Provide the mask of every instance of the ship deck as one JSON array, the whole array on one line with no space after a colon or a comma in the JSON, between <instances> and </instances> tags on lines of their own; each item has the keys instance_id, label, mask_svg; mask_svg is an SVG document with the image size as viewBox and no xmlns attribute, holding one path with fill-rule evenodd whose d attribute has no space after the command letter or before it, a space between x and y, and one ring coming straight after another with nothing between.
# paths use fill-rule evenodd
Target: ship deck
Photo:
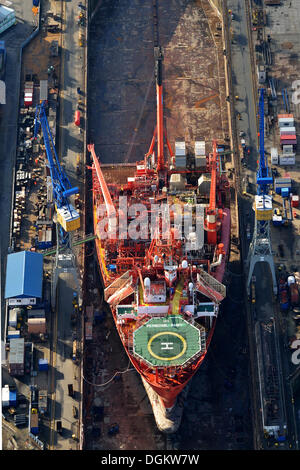
<instances>
[{"instance_id":1,"label":"ship deck","mask_svg":"<svg viewBox=\"0 0 300 470\"><path fill-rule=\"evenodd\" d=\"M137 167L133 164L124 165L120 164L108 165L110 164L104 164L106 165L101 165L101 169L107 184L114 184L118 185L127 184L127 177L133 177Z\"/></svg>"}]
</instances>

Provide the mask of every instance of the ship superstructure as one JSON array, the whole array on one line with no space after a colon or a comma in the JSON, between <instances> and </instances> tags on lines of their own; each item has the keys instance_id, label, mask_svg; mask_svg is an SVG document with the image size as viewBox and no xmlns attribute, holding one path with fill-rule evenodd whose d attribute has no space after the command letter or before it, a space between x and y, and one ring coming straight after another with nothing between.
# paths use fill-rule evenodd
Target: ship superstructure
<instances>
[{"instance_id":1,"label":"ship superstructure","mask_svg":"<svg viewBox=\"0 0 300 470\"><path fill-rule=\"evenodd\" d=\"M174 426L160 425L164 412L169 418L175 406L177 397L195 373L204 359L213 334L221 303L226 295L226 289L222 283L230 244L229 182L222 168L221 158L216 140L212 141L212 153L201 158L201 166L196 162L198 142L195 142L195 163L191 166L186 164L184 140L177 141L173 152L164 128L162 88L162 48L155 48L156 68L157 121L150 147L142 160L133 165L100 165L93 144L88 147L92 157L94 226L96 249L105 290L105 299L110 306L118 332L131 362L151 392L153 409L160 406L160 417L156 414L156 420L159 427L167 432L174 431ZM164 151L166 143L168 156Z\"/></svg>"}]
</instances>

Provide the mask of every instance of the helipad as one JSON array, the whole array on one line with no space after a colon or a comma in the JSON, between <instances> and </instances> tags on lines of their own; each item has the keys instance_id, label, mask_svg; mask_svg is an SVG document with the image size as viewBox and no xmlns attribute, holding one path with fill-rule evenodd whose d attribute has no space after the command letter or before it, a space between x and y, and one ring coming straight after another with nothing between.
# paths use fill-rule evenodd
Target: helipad
<instances>
[{"instance_id":1,"label":"helipad","mask_svg":"<svg viewBox=\"0 0 300 470\"><path fill-rule=\"evenodd\" d=\"M162 318L153 318L134 332L134 353L145 360L148 363L155 366L171 366L182 365L194 356L201 351L200 332L198 329L190 324L177 314Z\"/></svg>"}]
</instances>

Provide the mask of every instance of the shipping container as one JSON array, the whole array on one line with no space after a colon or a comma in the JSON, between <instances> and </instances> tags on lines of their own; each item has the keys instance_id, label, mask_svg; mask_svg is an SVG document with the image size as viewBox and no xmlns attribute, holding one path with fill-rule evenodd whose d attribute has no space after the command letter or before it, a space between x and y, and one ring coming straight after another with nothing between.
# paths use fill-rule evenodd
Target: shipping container
<instances>
[{"instance_id":1,"label":"shipping container","mask_svg":"<svg viewBox=\"0 0 300 470\"><path fill-rule=\"evenodd\" d=\"M207 160L206 162L206 157L205 155L203 156L196 156L195 159L195 167L198 168L205 168L206 166Z\"/></svg>"},{"instance_id":2,"label":"shipping container","mask_svg":"<svg viewBox=\"0 0 300 470\"><path fill-rule=\"evenodd\" d=\"M11 390L10 388L9 395L9 405L13 407L16 407L17 405L17 391L15 390Z\"/></svg>"},{"instance_id":3,"label":"shipping container","mask_svg":"<svg viewBox=\"0 0 300 470\"><path fill-rule=\"evenodd\" d=\"M283 127L294 127L294 118L288 117L284 118L279 118L278 120L278 124L280 128Z\"/></svg>"},{"instance_id":4,"label":"shipping container","mask_svg":"<svg viewBox=\"0 0 300 470\"><path fill-rule=\"evenodd\" d=\"M10 404L9 401L10 394L9 387L8 385L4 385L6 386L2 387L2 407L9 407Z\"/></svg>"},{"instance_id":5,"label":"shipping container","mask_svg":"<svg viewBox=\"0 0 300 470\"><path fill-rule=\"evenodd\" d=\"M205 156L205 141L195 141L195 156Z\"/></svg>"},{"instance_id":6,"label":"shipping container","mask_svg":"<svg viewBox=\"0 0 300 470\"><path fill-rule=\"evenodd\" d=\"M291 127L285 128L287 127L281 127L280 130L280 136L283 135L287 135L291 134L292 135L296 135L296 129L295 127Z\"/></svg>"},{"instance_id":7,"label":"shipping container","mask_svg":"<svg viewBox=\"0 0 300 470\"><path fill-rule=\"evenodd\" d=\"M293 207L297 208L299 205L299 195L292 195L292 199L291 201L292 207Z\"/></svg>"},{"instance_id":8,"label":"shipping container","mask_svg":"<svg viewBox=\"0 0 300 470\"><path fill-rule=\"evenodd\" d=\"M281 177L283 178L276 178L275 181L275 191L277 194L281 194L281 188L287 188L291 189L292 183L292 182L291 178L287 178Z\"/></svg>"},{"instance_id":9,"label":"shipping container","mask_svg":"<svg viewBox=\"0 0 300 470\"><path fill-rule=\"evenodd\" d=\"M282 148L283 154L290 154L294 153L294 150L293 145L283 145Z\"/></svg>"},{"instance_id":10,"label":"shipping container","mask_svg":"<svg viewBox=\"0 0 300 470\"><path fill-rule=\"evenodd\" d=\"M176 156L175 159L175 164L176 168L186 168L186 157L184 156Z\"/></svg>"},{"instance_id":11,"label":"shipping container","mask_svg":"<svg viewBox=\"0 0 300 470\"><path fill-rule=\"evenodd\" d=\"M12 329L14 330L8 330L7 335L7 340L10 341L12 339L16 338L20 338L20 330Z\"/></svg>"},{"instance_id":12,"label":"shipping container","mask_svg":"<svg viewBox=\"0 0 300 470\"><path fill-rule=\"evenodd\" d=\"M294 118L293 114L278 114L278 121L284 119L288 118L292 119Z\"/></svg>"},{"instance_id":13,"label":"shipping container","mask_svg":"<svg viewBox=\"0 0 300 470\"><path fill-rule=\"evenodd\" d=\"M175 157L185 157L186 155L186 146L185 141L176 141L175 144Z\"/></svg>"},{"instance_id":14,"label":"shipping container","mask_svg":"<svg viewBox=\"0 0 300 470\"><path fill-rule=\"evenodd\" d=\"M32 81L25 82L24 95L24 105L27 107L32 106L33 102L33 92L34 86Z\"/></svg>"},{"instance_id":15,"label":"shipping container","mask_svg":"<svg viewBox=\"0 0 300 470\"><path fill-rule=\"evenodd\" d=\"M281 142L285 140L290 141L296 140L296 135L294 134L286 134L284 135L280 135L280 140Z\"/></svg>"},{"instance_id":16,"label":"shipping container","mask_svg":"<svg viewBox=\"0 0 300 470\"><path fill-rule=\"evenodd\" d=\"M46 359L39 359L38 363L38 367L39 371L48 371L48 360Z\"/></svg>"},{"instance_id":17,"label":"shipping container","mask_svg":"<svg viewBox=\"0 0 300 470\"><path fill-rule=\"evenodd\" d=\"M46 320L45 318L41 318L35 317L37 318L32 318L28 319L28 333L31 334L45 334L46 332Z\"/></svg>"},{"instance_id":18,"label":"shipping container","mask_svg":"<svg viewBox=\"0 0 300 470\"><path fill-rule=\"evenodd\" d=\"M23 375L24 373L24 355L25 351L24 338L14 338L10 340L9 363L9 370L11 375Z\"/></svg>"},{"instance_id":19,"label":"shipping container","mask_svg":"<svg viewBox=\"0 0 300 470\"><path fill-rule=\"evenodd\" d=\"M295 165L295 155L282 155L279 160L281 166L282 165Z\"/></svg>"},{"instance_id":20,"label":"shipping container","mask_svg":"<svg viewBox=\"0 0 300 470\"><path fill-rule=\"evenodd\" d=\"M45 318L45 310L43 309L30 309L27 311L27 315L28 319L33 318Z\"/></svg>"}]
</instances>

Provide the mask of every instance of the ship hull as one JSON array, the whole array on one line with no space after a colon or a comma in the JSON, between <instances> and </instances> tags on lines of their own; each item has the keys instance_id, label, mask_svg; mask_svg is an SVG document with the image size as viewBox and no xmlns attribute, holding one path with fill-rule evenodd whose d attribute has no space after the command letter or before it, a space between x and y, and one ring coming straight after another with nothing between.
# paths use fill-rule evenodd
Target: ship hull
<instances>
[{"instance_id":1,"label":"ship hull","mask_svg":"<svg viewBox=\"0 0 300 470\"><path fill-rule=\"evenodd\" d=\"M193 370L186 379L176 386L169 387L165 382L158 383L156 374L148 372L149 368L147 364L140 364L128 349L126 344L123 339L122 329L117 321L115 310L112 307L111 310L115 325L124 348L133 366L140 375L152 407L156 423L159 430L165 433L175 433L180 424L183 410L183 403L187 395L191 379L199 369L206 356L207 351L214 333L216 322L216 318L214 318L206 343L207 347L205 351L193 366ZM222 230L222 239L227 255L222 261L221 265L217 267L215 274L216 279L221 282L224 276L229 251L230 239L230 211L226 210L227 219ZM95 239L98 262L102 279L102 283L104 288L109 285L108 273L105 265L103 253L101 245L101 239ZM94 216L94 233L97 234L97 220ZM96 215L96 207L94 207L94 215Z\"/></svg>"}]
</instances>

